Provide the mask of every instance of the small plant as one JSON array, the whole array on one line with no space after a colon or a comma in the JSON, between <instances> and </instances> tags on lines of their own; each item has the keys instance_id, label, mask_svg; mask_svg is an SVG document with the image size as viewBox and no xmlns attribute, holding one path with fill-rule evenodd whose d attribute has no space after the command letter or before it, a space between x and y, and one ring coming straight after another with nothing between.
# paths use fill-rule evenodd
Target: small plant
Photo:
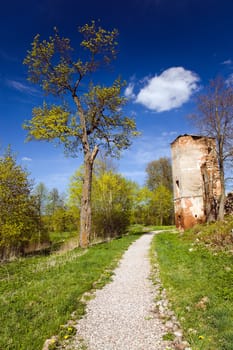
<instances>
[{"instance_id":1,"label":"small plant","mask_svg":"<svg viewBox=\"0 0 233 350\"><path fill-rule=\"evenodd\" d=\"M173 333L169 332L165 334L164 334L162 338L163 338L164 341L173 341L175 339L175 335Z\"/></svg>"},{"instance_id":2,"label":"small plant","mask_svg":"<svg viewBox=\"0 0 233 350\"><path fill-rule=\"evenodd\" d=\"M148 321L154 318L151 316L145 316L145 318L144 319Z\"/></svg>"},{"instance_id":3,"label":"small plant","mask_svg":"<svg viewBox=\"0 0 233 350\"><path fill-rule=\"evenodd\" d=\"M59 339L63 340L64 339L66 340L70 338L70 337L75 335L77 331L75 327L71 325L62 325L60 326Z\"/></svg>"}]
</instances>

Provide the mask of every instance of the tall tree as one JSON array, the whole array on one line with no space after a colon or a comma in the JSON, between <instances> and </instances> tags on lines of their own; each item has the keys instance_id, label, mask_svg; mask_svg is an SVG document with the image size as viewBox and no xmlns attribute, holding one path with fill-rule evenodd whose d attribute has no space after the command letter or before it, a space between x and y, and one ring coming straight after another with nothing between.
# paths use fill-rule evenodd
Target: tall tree
<instances>
[{"instance_id":1,"label":"tall tree","mask_svg":"<svg viewBox=\"0 0 233 350\"><path fill-rule=\"evenodd\" d=\"M130 219L132 206L132 183L119 174L108 171L99 174L95 181L93 208L94 220L94 224L96 232L104 236L109 236L113 237L125 233L127 227L130 223Z\"/></svg>"},{"instance_id":2,"label":"tall tree","mask_svg":"<svg viewBox=\"0 0 233 350\"><path fill-rule=\"evenodd\" d=\"M153 195L153 192L146 187L139 187L135 182L133 189L133 202L132 219L133 223L139 224L143 224L148 225L153 223L150 213L151 203Z\"/></svg>"},{"instance_id":3,"label":"tall tree","mask_svg":"<svg viewBox=\"0 0 233 350\"><path fill-rule=\"evenodd\" d=\"M48 215L53 215L56 209L65 207L64 206L64 201L57 188L54 188L50 191L49 191L47 199L48 199L48 202L46 207L46 211Z\"/></svg>"},{"instance_id":4,"label":"tall tree","mask_svg":"<svg viewBox=\"0 0 233 350\"><path fill-rule=\"evenodd\" d=\"M12 154L9 148L4 155L0 159L0 258L8 258L12 253L17 254L32 240L40 243L43 239L47 240L47 235L40 222L38 208L33 196L31 196L31 184L28 178L27 172L19 165L17 165L15 157Z\"/></svg>"},{"instance_id":5,"label":"tall tree","mask_svg":"<svg viewBox=\"0 0 233 350\"><path fill-rule=\"evenodd\" d=\"M108 170L108 164L104 165L100 159L97 165L97 170L95 166L93 177L92 209L93 217L93 224L94 234L91 238L98 237L111 237L123 234L130 222L131 213L133 198L133 183L112 170ZM80 167L75 173L70 182L69 193L69 206L79 211L81 199L81 195L83 183L82 179L83 175L83 167Z\"/></svg>"},{"instance_id":6,"label":"tall tree","mask_svg":"<svg viewBox=\"0 0 233 350\"><path fill-rule=\"evenodd\" d=\"M172 192L166 187L163 185L159 185L153 192L153 194L151 202L151 208L152 212L154 215L154 217L159 219L159 224L162 225L170 223L169 220L170 222L172 218L173 208L173 203Z\"/></svg>"},{"instance_id":7,"label":"tall tree","mask_svg":"<svg viewBox=\"0 0 233 350\"><path fill-rule=\"evenodd\" d=\"M197 103L198 113L191 116L191 119L202 135L216 138L216 143L217 155L220 173L221 187L221 195L218 199L219 204L218 219L222 220L224 216L225 186L225 168L226 162L233 159L233 137L232 139L233 131L233 87L226 83L222 77L217 77L215 80L211 80L205 92L197 97Z\"/></svg>"},{"instance_id":8,"label":"tall tree","mask_svg":"<svg viewBox=\"0 0 233 350\"><path fill-rule=\"evenodd\" d=\"M48 191L44 183L40 182L35 188L33 192L33 194L35 198L36 204L37 202L38 211L40 215L40 217L44 214L45 214L46 203L47 201Z\"/></svg>"},{"instance_id":9,"label":"tall tree","mask_svg":"<svg viewBox=\"0 0 233 350\"><path fill-rule=\"evenodd\" d=\"M113 158L110 157L105 155L102 155L100 151L96 160L94 168L94 173L98 176L107 172L110 172L117 173L117 167L115 163L114 162Z\"/></svg>"},{"instance_id":10,"label":"tall tree","mask_svg":"<svg viewBox=\"0 0 233 350\"><path fill-rule=\"evenodd\" d=\"M81 151L84 161L84 171L80 221L80 245L85 248L88 244L91 231L91 196L93 165L100 148L113 156L119 155L119 151L130 146L130 137L136 134L136 126L134 120L123 115L123 107L127 100L120 95L124 84L120 78L116 79L111 86L95 85L91 77L99 68L107 65L116 58L117 39L118 33L116 29L109 31L97 26L94 21L79 28L79 32L82 38L79 47L85 51L78 57L71 45L69 38L61 37L57 29L54 29L54 34L47 40L40 41L40 35L36 35L24 63L28 66L29 80L35 84L39 84L46 93L61 98L61 105L48 105L45 101L42 107L33 108L32 119L24 124L24 128L28 131L28 140L37 139L35 140L57 141L63 144L66 153L75 157Z\"/></svg>"},{"instance_id":11,"label":"tall tree","mask_svg":"<svg viewBox=\"0 0 233 350\"><path fill-rule=\"evenodd\" d=\"M164 186L171 191L172 191L172 172L171 161L169 158L165 157L161 157L160 159L152 161L153 162L148 163L147 167L146 168L147 177L146 182L147 187L152 191L153 191L158 187L163 185Z\"/></svg>"}]
</instances>

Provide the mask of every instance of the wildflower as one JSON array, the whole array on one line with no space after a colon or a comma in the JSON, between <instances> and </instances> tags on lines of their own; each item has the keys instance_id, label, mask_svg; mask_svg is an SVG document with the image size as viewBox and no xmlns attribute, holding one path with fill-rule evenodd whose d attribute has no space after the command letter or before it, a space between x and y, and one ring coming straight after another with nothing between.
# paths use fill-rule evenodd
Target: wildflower
<instances>
[{"instance_id":1,"label":"wildflower","mask_svg":"<svg viewBox=\"0 0 233 350\"><path fill-rule=\"evenodd\" d=\"M204 338L205 337L201 335L197 338L200 340L203 340Z\"/></svg>"}]
</instances>

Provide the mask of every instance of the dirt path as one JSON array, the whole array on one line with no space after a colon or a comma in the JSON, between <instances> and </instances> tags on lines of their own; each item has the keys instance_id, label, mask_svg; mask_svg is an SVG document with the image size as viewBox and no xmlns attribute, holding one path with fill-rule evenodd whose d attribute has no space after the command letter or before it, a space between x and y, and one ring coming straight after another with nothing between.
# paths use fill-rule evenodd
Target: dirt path
<instances>
[{"instance_id":1,"label":"dirt path","mask_svg":"<svg viewBox=\"0 0 233 350\"><path fill-rule=\"evenodd\" d=\"M118 267L115 272L112 282L100 290L97 290L95 298L88 303L86 316L77 323L77 334L69 349L76 349L101 350L165 350L170 343L163 341L163 335L167 333L166 327L156 311L156 306L154 301L156 297L156 291L150 279L149 280L151 269L148 255L149 249L154 233L144 235L131 245L124 255Z\"/></svg>"}]
</instances>

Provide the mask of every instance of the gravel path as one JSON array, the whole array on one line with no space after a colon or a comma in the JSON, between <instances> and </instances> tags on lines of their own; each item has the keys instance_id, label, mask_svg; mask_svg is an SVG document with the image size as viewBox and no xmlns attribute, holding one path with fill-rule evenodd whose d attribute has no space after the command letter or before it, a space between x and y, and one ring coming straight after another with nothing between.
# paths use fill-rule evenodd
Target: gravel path
<instances>
[{"instance_id":1,"label":"gravel path","mask_svg":"<svg viewBox=\"0 0 233 350\"><path fill-rule=\"evenodd\" d=\"M102 289L96 291L96 297L88 303L86 316L77 323L77 335L72 345L72 349L86 349L85 344L88 350L165 350L167 343L162 340L162 335L166 332L164 326L161 321L153 310L155 307L154 301L155 293L152 283L149 278L150 272L150 264L148 256L148 252L153 235L153 233L144 235L131 245L124 255L119 265L114 274L113 281ZM79 342L81 337L84 342Z\"/></svg>"}]
</instances>

